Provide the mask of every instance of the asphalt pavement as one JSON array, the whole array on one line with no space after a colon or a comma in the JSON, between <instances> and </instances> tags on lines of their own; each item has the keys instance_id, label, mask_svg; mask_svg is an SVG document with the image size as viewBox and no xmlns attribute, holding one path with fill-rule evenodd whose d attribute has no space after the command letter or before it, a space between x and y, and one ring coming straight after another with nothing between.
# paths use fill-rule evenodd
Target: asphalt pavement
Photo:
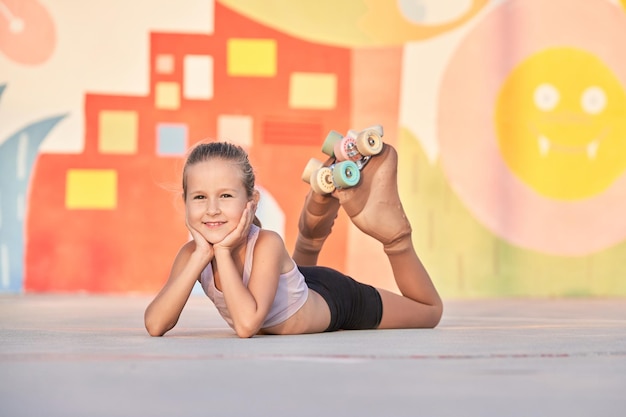
<instances>
[{"instance_id":1,"label":"asphalt pavement","mask_svg":"<svg viewBox=\"0 0 626 417\"><path fill-rule=\"evenodd\" d=\"M162 338L149 337L143 326L143 312L151 297L144 296L28 295L0 295L0 417L36 416L63 417L120 416L356 416L475 416L480 417L535 416L626 416L626 299L522 299L448 300L441 324L435 330L397 330L351 331L299 336L261 336L239 340L222 320L206 296L192 295L176 328Z\"/></svg>"}]
</instances>

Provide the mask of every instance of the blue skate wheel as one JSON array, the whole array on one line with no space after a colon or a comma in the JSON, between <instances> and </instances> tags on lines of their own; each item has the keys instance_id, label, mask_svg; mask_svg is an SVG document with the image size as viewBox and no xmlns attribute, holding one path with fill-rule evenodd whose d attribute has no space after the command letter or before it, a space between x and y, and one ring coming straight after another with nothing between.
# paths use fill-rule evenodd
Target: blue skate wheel
<instances>
[{"instance_id":1,"label":"blue skate wheel","mask_svg":"<svg viewBox=\"0 0 626 417\"><path fill-rule=\"evenodd\" d=\"M353 187L359 183L360 177L360 172L358 167L356 163L352 161L343 161L336 164L333 169L333 180L336 186L340 188L348 188Z\"/></svg>"}]
</instances>

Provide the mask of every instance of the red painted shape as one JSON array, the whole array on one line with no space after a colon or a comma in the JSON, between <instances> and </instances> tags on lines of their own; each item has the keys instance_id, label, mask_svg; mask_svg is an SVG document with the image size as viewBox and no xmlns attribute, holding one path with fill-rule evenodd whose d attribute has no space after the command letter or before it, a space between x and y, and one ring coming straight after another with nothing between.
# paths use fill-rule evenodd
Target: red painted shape
<instances>
[{"instance_id":1,"label":"red painted shape","mask_svg":"<svg viewBox=\"0 0 626 417\"><path fill-rule=\"evenodd\" d=\"M215 8L215 33L211 35L152 33L150 39L150 93L144 97L87 94L85 100L85 145L83 153L73 155L41 154L36 164L28 203L25 291L156 292L162 286L178 248L187 240L180 189L183 159L157 156L156 127L159 123L183 123L187 125L191 144L207 138L216 138L217 117L222 114L251 116L253 120L254 140L249 152L257 174L257 183L270 192L286 214L285 240L289 248L293 247L297 234L298 216L309 186L299 179L309 157L323 158L320 148L328 130L348 131L350 116L350 82L351 54L347 49L318 45L296 39L249 20L216 3ZM68 169L115 169L118 174L118 207L114 210L69 210L65 208L65 177ZM182 88L184 56L198 54L212 56L214 61L214 96L212 100L187 100L181 97L181 108L175 111L155 109L154 88L157 82L178 82ZM277 77L231 77L227 74L226 45L229 38L252 38L275 39L278 48ZM304 110L288 108L289 77L293 71L334 73L338 81L337 108L330 110ZM100 154L98 150L99 113L105 110L125 110L138 112L138 154L130 155ZM320 259L327 266L343 269L346 255L347 218L339 217ZM174 71L168 74L156 74L155 59L161 54L173 55Z\"/></svg>"}]
</instances>

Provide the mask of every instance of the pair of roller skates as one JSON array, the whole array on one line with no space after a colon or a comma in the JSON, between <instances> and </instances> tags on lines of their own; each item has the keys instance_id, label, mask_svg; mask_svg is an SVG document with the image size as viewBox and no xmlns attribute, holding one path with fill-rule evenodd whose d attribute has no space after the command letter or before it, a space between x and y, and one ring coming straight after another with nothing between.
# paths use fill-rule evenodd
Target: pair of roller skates
<instances>
[{"instance_id":1,"label":"pair of roller skates","mask_svg":"<svg viewBox=\"0 0 626 417\"><path fill-rule=\"evenodd\" d=\"M379 124L358 132L352 129L344 136L334 130L329 132L322 146L322 152L330 157L334 161L325 167L324 162L312 157L307 164L302 174L303 181L309 183L313 191L322 195L331 194L335 189L356 187L360 180L360 172L372 156L379 154L383 148L383 128Z\"/></svg>"}]
</instances>

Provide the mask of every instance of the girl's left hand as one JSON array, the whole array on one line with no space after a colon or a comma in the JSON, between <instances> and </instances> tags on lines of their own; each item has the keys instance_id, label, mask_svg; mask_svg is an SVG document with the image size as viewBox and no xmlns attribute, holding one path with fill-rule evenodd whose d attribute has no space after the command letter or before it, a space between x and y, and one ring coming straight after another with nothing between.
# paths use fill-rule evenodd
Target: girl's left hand
<instances>
[{"instance_id":1,"label":"girl's left hand","mask_svg":"<svg viewBox=\"0 0 626 417\"><path fill-rule=\"evenodd\" d=\"M225 236L223 240L214 244L214 250L225 249L230 251L246 242L250 228L254 221L256 209L256 203L253 201L249 201L243 212L240 220L236 228L226 236Z\"/></svg>"}]
</instances>

